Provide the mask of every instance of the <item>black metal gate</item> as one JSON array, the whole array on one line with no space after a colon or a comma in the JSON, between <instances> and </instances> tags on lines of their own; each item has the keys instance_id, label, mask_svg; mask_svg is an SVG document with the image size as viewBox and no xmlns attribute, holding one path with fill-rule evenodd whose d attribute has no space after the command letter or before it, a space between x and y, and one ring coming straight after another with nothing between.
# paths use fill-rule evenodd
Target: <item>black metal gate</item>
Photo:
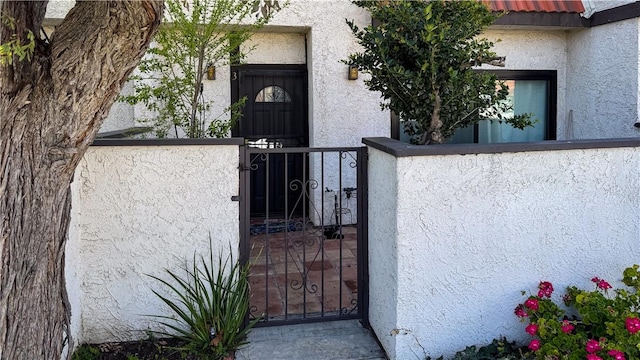
<instances>
[{"instance_id":1,"label":"black metal gate","mask_svg":"<svg viewBox=\"0 0 640 360\"><path fill-rule=\"evenodd\" d=\"M244 261L251 261L251 317L260 317L262 325L359 318L366 324L367 318L367 212L367 156L366 147L342 148L264 148L244 146L241 151L241 250ZM283 208L276 212L270 210L273 196L281 198L277 201ZM303 172L288 166L299 163ZM250 209L264 209L264 213L257 214ZM264 196L252 196L257 188ZM261 172L262 176L252 176L252 172Z\"/></svg>"}]
</instances>

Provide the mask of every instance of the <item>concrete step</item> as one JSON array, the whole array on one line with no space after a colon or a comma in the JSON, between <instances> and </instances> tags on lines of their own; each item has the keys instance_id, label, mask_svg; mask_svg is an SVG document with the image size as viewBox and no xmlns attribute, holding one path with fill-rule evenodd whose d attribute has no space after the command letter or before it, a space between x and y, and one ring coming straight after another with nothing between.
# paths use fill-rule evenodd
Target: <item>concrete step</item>
<instances>
[{"instance_id":1,"label":"concrete step","mask_svg":"<svg viewBox=\"0 0 640 360\"><path fill-rule=\"evenodd\" d=\"M358 320L347 320L345 321L337 321L269 327L255 328L248 335L249 344L237 351L236 360L385 360L386 356L369 330L363 328Z\"/></svg>"}]
</instances>

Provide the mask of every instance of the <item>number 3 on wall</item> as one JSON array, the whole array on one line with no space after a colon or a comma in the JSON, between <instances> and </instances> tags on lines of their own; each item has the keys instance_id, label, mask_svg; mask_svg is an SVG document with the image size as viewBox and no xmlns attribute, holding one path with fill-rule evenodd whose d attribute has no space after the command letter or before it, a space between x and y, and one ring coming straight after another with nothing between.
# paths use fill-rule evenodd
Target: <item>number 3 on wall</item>
<instances>
[{"instance_id":1,"label":"number 3 on wall","mask_svg":"<svg viewBox=\"0 0 640 360\"><path fill-rule=\"evenodd\" d=\"M232 81L238 80L237 79L237 72L235 71L233 72L232 73Z\"/></svg>"}]
</instances>

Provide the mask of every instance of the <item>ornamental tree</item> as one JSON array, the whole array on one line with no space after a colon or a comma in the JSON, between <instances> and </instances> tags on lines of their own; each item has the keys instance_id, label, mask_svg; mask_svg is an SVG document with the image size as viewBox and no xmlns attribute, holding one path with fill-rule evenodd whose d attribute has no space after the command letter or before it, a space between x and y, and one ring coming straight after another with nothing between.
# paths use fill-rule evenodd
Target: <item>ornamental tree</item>
<instances>
[{"instance_id":1,"label":"ornamental tree","mask_svg":"<svg viewBox=\"0 0 640 360\"><path fill-rule=\"evenodd\" d=\"M511 106L505 102L509 89L491 73L476 71L475 67L485 64L504 66L504 58L499 57L491 50L493 43L479 36L497 17L480 1L419 0L414 1L394 0L381 1L366 0L352 2L371 13L374 24L361 29L351 21L347 22L364 51L350 55L348 62L371 76L364 81L370 90L380 92L383 99L382 108L394 110L406 123L405 130L416 144L440 144L453 135L456 129L473 125L482 120L504 121L520 129L532 125L529 115L504 116Z\"/></svg>"},{"instance_id":2,"label":"ornamental tree","mask_svg":"<svg viewBox=\"0 0 640 360\"><path fill-rule=\"evenodd\" d=\"M203 92L203 81L208 65L219 66L240 61L243 55L239 51L240 45L269 20L280 7L278 0L263 0L263 3L253 0L166 0L166 22L159 30L154 39L154 46L148 51L149 55L142 60L139 67L139 74L130 78L134 83L134 93L120 99L133 105L140 103L153 113L154 117L150 120L158 137L166 137L171 130L177 138L183 134L190 138L197 138L206 136L225 137L241 113L239 109L244 105L244 98L227 108L217 118L205 125L205 114L213 103L204 99Z\"/></svg>"}]
</instances>

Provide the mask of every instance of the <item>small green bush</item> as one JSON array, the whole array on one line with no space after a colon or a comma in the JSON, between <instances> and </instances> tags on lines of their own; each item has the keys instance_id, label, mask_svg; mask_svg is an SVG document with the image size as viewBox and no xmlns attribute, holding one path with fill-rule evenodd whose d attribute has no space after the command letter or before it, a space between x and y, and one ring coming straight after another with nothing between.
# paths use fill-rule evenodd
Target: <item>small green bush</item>
<instances>
[{"instance_id":1,"label":"small green bush","mask_svg":"<svg viewBox=\"0 0 640 360\"><path fill-rule=\"evenodd\" d=\"M488 345L480 347L474 346L468 346L463 350L458 352L454 355L453 360L523 360L532 359L534 358L529 352L518 347L515 342L508 342L505 338L495 339ZM444 357L440 357L436 360L442 360ZM427 360L431 360L431 358L427 356Z\"/></svg>"},{"instance_id":2,"label":"small green bush","mask_svg":"<svg viewBox=\"0 0 640 360\"><path fill-rule=\"evenodd\" d=\"M78 346L72 355L71 360L95 360L99 359L101 353L99 349L93 346L85 344Z\"/></svg>"}]
</instances>

